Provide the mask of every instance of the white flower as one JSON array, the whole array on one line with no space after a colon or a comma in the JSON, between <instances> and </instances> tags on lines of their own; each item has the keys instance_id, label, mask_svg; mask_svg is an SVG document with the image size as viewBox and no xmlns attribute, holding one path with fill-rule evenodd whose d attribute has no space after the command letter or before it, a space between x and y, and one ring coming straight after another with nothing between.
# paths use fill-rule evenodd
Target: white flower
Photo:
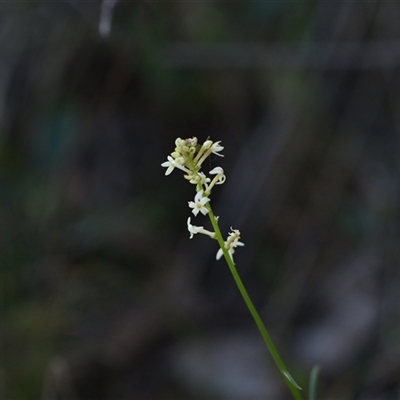
<instances>
[{"instance_id":1,"label":"white flower","mask_svg":"<svg viewBox=\"0 0 400 400\"><path fill-rule=\"evenodd\" d=\"M225 247L229 254L233 262L233 256L236 247L244 246L244 243L243 243L239 241L240 237L240 232L239 230L235 230L231 228L232 232L229 233L228 238L225 242ZM219 249L216 255L216 259L219 260L223 255L223 250Z\"/></svg>"},{"instance_id":2,"label":"white flower","mask_svg":"<svg viewBox=\"0 0 400 400\"><path fill-rule=\"evenodd\" d=\"M219 167L216 167L209 172L212 175L217 175L214 179L216 184L222 184L225 182L226 178L223 168Z\"/></svg>"},{"instance_id":3,"label":"white flower","mask_svg":"<svg viewBox=\"0 0 400 400\"><path fill-rule=\"evenodd\" d=\"M213 179L210 184L204 183L205 189L206 187L206 192L205 192L207 196L211 193L212 188L217 184L222 184L226 181L226 177L224 173L224 170L220 167L214 167L216 168L212 169L209 173L213 175L216 175Z\"/></svg>"},{"instance_id":4,"label":"white flower","mask_svg":"<svg viewBox=\"0 0 400 400\"><path fill-rule=\"evenodd\" d=\"M162 167L167 167L167 171L166 171L165 175L169 175L174 169L176 165L175 164L174 160L172 156L168 156L167 159L169 160L161 164Z\"/></svg>"},{"instance_id":5,"label":"white flower","mask_svg":"<svg viewBox=\"0 0 400 400\"><path fill-rule=\"evenodd\" d=\"M193 161L195 162L198 167L200 167L205 160L206 158L210 156L210 154L215 154L219 156L223 156L224 155L217 153L225 148L219 145L220 141L216 142L212 142L211 140L206 140L201 147Z\"/></svg>"},{"instance_id":6,"label":"white flower","mask_svg":"<svg viewBox=\"0 0 400 400\"><path fill-rule=\"evenodd\" d=\"M203 172L199 172L189 176L190 180L188 181L193 184L197 184L202 186L208 184L206 183L210 182L210 178L208 178Z\"/></svg>"},{"instance_id":7,"label":"white flower","mask_svg":"<svg viewBox=\"0 0 400 400\"><path fill-rule=\"evenodd\" d=\"M195 226L191 225L191 217L189 217L187 221L187 224L188 230L190 234L190 239L192 239L194 235L195 234L200 233L203 228L202 226Z\"/></svg>"},{"instance_id":8,"label":"white flower","mask_svg":"<svg viewBox=\"0 0 400 400\"><path fill-rule=\"evenodd\" d=\"M168 156L167 158L168 160L161 164L162 167L166 167L167 169L165 175L167 175L171 174L174 169L174 168L178 168L182 170L187 173L190 173L190 171L182 165L181 166L181 161L183 160L179 159L181 158L175 159L171 156Z\"/></svg>"},{"instance_id":9,"label":"white flower","mask_svg":"<svg viewBox=\"0 0 400 400\"><path fill-rule=\"evenodd\" d=\"M201 190L195 195L194 202L189 202L189 207L194 209L192 211L195 216L200 212L204 215L205 215L210 211L204 206L211 200L206 196L203 197L204 190Z\"/></svg>"},{"instance_id":10,"label":"white flower","mask_svg":"<svg viewBox=\"0 0 400 400\"><path fill-rule=\"evenodd\" d=\"M205 234L211 237L211 238L215 238L215 233L204 229L202 226L195 226L191 224L191 217L189 217L187 221L187 225L189 233L190 233L190 239L192 239L194 235L195 234L200 233Z\"/></svg>"},{"instance_id":11,"label":"white flower","mask_svg":"<svg viewBox=\"0 0 400 400\"><path fill-rule=\"evenodd\" d=\"M215 154L215 155L223 157L223 155L218 153L224 149L224 147L219 145L221 141L217 141L219 142L214 142L211 147L211 153Z\"/></svg>"}]
</instances>

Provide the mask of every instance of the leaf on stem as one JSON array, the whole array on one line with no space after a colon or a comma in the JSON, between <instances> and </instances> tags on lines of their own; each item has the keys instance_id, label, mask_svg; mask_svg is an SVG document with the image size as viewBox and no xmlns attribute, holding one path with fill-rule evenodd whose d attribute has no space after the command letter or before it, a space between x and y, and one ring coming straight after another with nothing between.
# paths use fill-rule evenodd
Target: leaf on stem
<instances>
[{"instance_id":1,"label":"leaf on stem","mask_svg":"<svg viewBox=\"0 0 400 400\"><path fill-rule=\"evenodd\" d=\"M286 371L282 371L283 374L291 384L295 387L300 390L302 390L302 388L298 385L294 379L287 370Z\"/></svg>"}]
</instances>

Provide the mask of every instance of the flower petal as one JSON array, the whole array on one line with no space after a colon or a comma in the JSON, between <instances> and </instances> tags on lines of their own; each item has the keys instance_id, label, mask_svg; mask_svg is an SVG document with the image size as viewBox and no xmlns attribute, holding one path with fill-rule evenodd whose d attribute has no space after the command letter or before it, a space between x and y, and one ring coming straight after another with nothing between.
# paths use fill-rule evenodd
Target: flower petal
<instances>
[{"instance_id":1,"label":"flower petal","mask_svg":"<svg viewBox=\"0 0 400 400\"><path fill-rule=\"evenodd\" d=\"M220 174L224 174L224 171L222 167L218 167L218 166L214 168L209 172L209 173L213 175Z\"/></svg>"}]
</instances>

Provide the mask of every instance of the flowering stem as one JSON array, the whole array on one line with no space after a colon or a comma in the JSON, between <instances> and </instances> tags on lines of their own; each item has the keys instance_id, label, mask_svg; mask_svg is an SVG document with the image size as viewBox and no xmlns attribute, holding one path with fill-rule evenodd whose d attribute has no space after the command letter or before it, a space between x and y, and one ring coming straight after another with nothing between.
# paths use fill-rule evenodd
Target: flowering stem
<instances>
[{"instance_id":1,"label":"flowering stem","mask_svg":"<svg viewBox=\"0 0 400 400\"><path fill-rule=\"evenodd\" d=\"M282 359L275 346L269 333L266 328L247 291L243 283L232 259L225 246L225 243L218 224L217 218L214 215L210 203L206 203L206 207L209 211L208 214L219 244L229 268L246 305L256 324L278 368L283 376L285 382L292 394L294 399L299 400L303 400L303 397L300 391L301 389L290 375Z\"/></svg>"}]
</instances>

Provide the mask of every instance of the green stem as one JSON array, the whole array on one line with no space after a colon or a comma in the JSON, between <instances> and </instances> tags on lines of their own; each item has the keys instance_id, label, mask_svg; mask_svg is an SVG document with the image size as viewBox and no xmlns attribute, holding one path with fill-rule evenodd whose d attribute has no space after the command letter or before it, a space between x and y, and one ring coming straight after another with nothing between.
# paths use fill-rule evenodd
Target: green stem
<instances>
[{"instance_id":1,"label":"green stem","mask_svg":"<svg viewBox=\"0 0 400 400\"><path fill-rule=\"evenodd\" d=\"M225 243L216 218L213 213L211 206L208 202L206 206L210 212L208 214L219 244L233 277L246 305L256 324L278 368L283 376L285 382L292 394L294 399L299 400L303 400L303 397L300 391L301 389L290 375L267 330L248 293L241 279L233 261L225 247Z\"/></svg>"}]
</instances>

